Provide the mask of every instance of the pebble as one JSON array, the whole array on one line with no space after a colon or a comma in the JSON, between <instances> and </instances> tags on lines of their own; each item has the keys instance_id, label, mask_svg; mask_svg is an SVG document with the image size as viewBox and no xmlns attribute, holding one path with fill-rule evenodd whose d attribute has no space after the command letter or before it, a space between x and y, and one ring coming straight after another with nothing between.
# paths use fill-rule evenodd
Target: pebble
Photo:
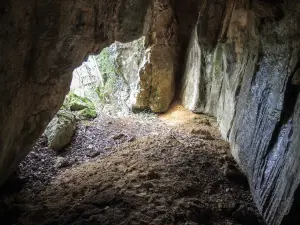
<instances>
[{"instance_id":1,"label":"pebble","mask_svg":"<svg viewBox=\"0 0 300 225\"><path fill-rule=\"evenodd\" d=\"M118 135L114 135L112 138L112 139L117 140L122 138L126 135L122 134L116 134Z\"/></svg>"},{"instance_id":2,"label":"pebble","mask_svg":"<svg viewBox=\"0 0 300 225\"><path fill-rule=\"evenodd\" d=\"M59 169L59 168L63 168L72 166L72 162L71 162L66 159L62 157L58 157L55 164L55 167Z\"/></svg>"},{"instance_id":3,"label":"pebble","mask_svg":"<svg viewBox=\"0 0 300 225\"><path fill-rule=\"evenodd\" d=\"M100 155L100 151L93 151L95 152L90 152L90 154L88 155L90 158L94 158Z\"/></svg>"}]
</instances>

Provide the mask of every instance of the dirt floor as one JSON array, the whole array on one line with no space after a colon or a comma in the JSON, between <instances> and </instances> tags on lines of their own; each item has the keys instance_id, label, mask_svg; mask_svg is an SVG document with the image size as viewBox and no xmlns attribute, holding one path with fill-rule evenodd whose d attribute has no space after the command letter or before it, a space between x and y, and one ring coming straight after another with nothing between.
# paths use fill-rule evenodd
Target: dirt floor
<instances>
[{"instance_id":1,"label":"dirt floor","mask_svg":"<svg viewBox=\"0 0 300 225\"><path fill-rule=\"evenodd\" d=\"M194 225L199 224L212 225L247 224L251 225L263 224L257 216L257 212L252 201L245 178L236 168L233 159L228 155L229 145L221 139L214 120L208 116L194 114L186 110L180 104L174 104L167 113L159 116L141 113L121 118L115 118L102 115L94 121L82 122L78 123L76 133L70 145L62 152L58 153L48 148L46 138L42 136L29 155L21 164L16 179L11 179L2 190L2 194L0 198L0 224L39 225L53 224L62 225L72 224L77 225L91 225L95 224L108 225L138 225L142 224L161 225L177 224L182 225Z\"/></svg>"}]
</instances>

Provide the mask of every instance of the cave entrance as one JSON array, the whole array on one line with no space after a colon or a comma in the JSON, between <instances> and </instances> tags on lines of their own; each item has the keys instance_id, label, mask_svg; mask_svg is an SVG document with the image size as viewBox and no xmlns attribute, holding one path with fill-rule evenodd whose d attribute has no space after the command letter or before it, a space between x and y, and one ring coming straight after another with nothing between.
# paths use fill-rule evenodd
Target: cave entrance
<instances>
[{"instance_id":1,"label":"cave entrance","mask_svg":"<svg viewBox=\"0 0 300 225\"><path fill-rule=\"evenodd\" d=\"M190 224L228 224L258 224L257 213L245 184L236 182L241 174L234 166L234 160L227 154L230 145L223 141L218 131L216 122L212 117L193 113L185 108L177 101L172 103L167 112L160 114L151 113L147 104L147 90L142 89L139 81L145 77L139 75L141 64L145 62L145 51L142 38L134 42L125 44L116 43L105 49L98 55L89 57L74 72L70 90L61 109L47 127L45 133L34 146L32 151L19 166L19 177L26 182L15 184L9 187L21 187L17 190L11 188L0 200L0 220L9 221L8 224L79 224ZM229 162L231 167L226 166ZM235 182L231 180L234 176Z\"/></svg>"},{"instance_id":2,"label":"cave entrance","mask_svg":"<svg viewBox=\"0 0 300 225\"><path fill-rule=\"evenodd\" d=\"M135 94L138 84L138 71L140 62L143 58L144 49L143 48L144 38L140 38L140 39L130 43L124 44L117 42L108 47L103 49L99 55L91 55L83 62L81 66L74 70L69 94L66 97L62 109L63 110L71 111L77 118L82 120L87 119L93 119L103 113L110 115L127 115L130 113L133 103Z\"/></svg>"},{"instance_id":3,"label":"cave entrance","mask_svg":"<svg viewBox=\"0 0 300 225\"><path fill-rule=\"evenodd\" d=\"M103 49L99 55L93 55L88 57L79 68L75 69L73 73L73 79L71 84L70 93L68 94L64 103L64 107L73 111L79 111L86 108L90 109L80 113L84 119L85 115L87 119L96 117L96 114L102 114L102 113L110 115L123 116L127 115L138 108L142 111L147 111L147 106L142 105L138 105L137 100L138 96L141 92L140 69L143 65L145 54L145 49L144 45L145 39L146 38L142 37L135 41L128 43L115 42L110 46Z\"/></svg>"}]
</instances>

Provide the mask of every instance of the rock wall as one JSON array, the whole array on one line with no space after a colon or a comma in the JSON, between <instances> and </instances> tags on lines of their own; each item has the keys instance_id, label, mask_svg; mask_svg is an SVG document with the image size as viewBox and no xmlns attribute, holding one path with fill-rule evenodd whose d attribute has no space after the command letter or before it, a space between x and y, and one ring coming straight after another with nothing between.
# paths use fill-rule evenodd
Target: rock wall
<instances>
[{"instance_id":1,"label":"rock wall","mask_svg":"<svg viewBox=\"0 0 300 225\"><path fill-rule=\"evenodd\" d=\"M277 1L270 3L270 1L204 1L196 24L193 29L187 55L187 60L182 85L181 98L186 107L195 112L211 114L217 117L223 137L231 142L232 154L247 175L255 203L268 224L279 224L289 211L293 201L295 191L300 182L300 154L299 150L300 134L300 98L299 94L300 86L299 80L300 68L300 1Z\"/></svg>"},{"instance_id":2,"label":"rock wall","mask_svg":"<svg viewBox=\"0 0 300 225\"><path fill-rule=\"evenodd\" d=\"M7 0L0 3L0 90L0 100L1 104L0 113L0 185L12 173L19 163L28 152L33 142L40 136L51 119L56 113L62 104L65 96L69 90L73 69L79 66L89 53L98 52L104 47L116 40L125 42L133 40L141 36L144 29L144 23L150 0L80 0L76 1L62 0L45 1L25 0Z\"/></svg>"}]
</instances>

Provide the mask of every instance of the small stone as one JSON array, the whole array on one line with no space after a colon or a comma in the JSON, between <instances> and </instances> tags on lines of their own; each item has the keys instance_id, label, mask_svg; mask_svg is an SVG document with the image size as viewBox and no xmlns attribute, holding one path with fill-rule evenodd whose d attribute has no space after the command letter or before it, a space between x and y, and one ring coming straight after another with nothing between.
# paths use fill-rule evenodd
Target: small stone
<instances>
[{"instance_id":1,"label":"small stone","mask_svg":"<svg viewBox=\"0 0 300 225\"><path fill-rule=\"evenodd\" d=\"M72 166L72 163L66 159L62 157L58 157L55 164L55 167L58 168L58 169Z\"/></svg>"},{"instance_id":2,"label":"small stone","mask_svg":"<svg viewBox=\"0 0 300 225\"><path fill-rule=\"evenodd\" d=\"M112 139L117 140L122 138L126 135L122 134L116 134L118 135L114 135L112 138Z\"/></svg>"},{"instance_id":3,"label":"small stone","mask_svg":"<svg viewBox=\"0 0 300 225\"><path fill-rule=\"evenodd\" d=\"M225 165L224 172L224 176L228 178L230 180L236 183L238 183L244 185L248 185L248 182L246 176L234 165L230 163L226 163Z\"/></svg>"},{"instance_id":4,"label":"small stone","mask_svg":"<svg viewBox=\"0 0 300 225\"><path fill-rule=\"evenodd\" d=\"M128 139L128 142L132 142L136 140L136 138L134 137L132 137Z\"/></svg>"},{"instance_id":5,"label":"small stone","mask_svg":"<svg viewBox=\"0 0 300 225\"><path fill-rule=\"evenodd\" d=\"M196 225L199 224L192 221L188 221L184 224L187 225Z\"/></svg>"},{"instance_id":6,"label":"small stone","mask_svg":"<svg viewBox=\"0 0 300 225\"><path fill-rule=\"evenodd\" d=\"M143 192L139 193L136 195L139 197L146 197L147 195L147 193Z\"/></svg>"},{"instance_id":7,"label":"small stone","mask_svg":"<svg viewBox=\"0 0 300 225\"><path fill-rule=\"evenodd\" d=\"M94 158L100 155L100 151L93 151L95 152L91 152L89 155L90 158Z\"/></svg>"},{"instance_id":8,"label":"small stone","mask_svg":"<svg viewBox=\"0 0 300 225\"><path fill-rule=\"evenodd\" d=\"M149 182L144 182L141 186L146 189L149 189L154 187L153 183Z\"/></svg>"}]
</instances>

